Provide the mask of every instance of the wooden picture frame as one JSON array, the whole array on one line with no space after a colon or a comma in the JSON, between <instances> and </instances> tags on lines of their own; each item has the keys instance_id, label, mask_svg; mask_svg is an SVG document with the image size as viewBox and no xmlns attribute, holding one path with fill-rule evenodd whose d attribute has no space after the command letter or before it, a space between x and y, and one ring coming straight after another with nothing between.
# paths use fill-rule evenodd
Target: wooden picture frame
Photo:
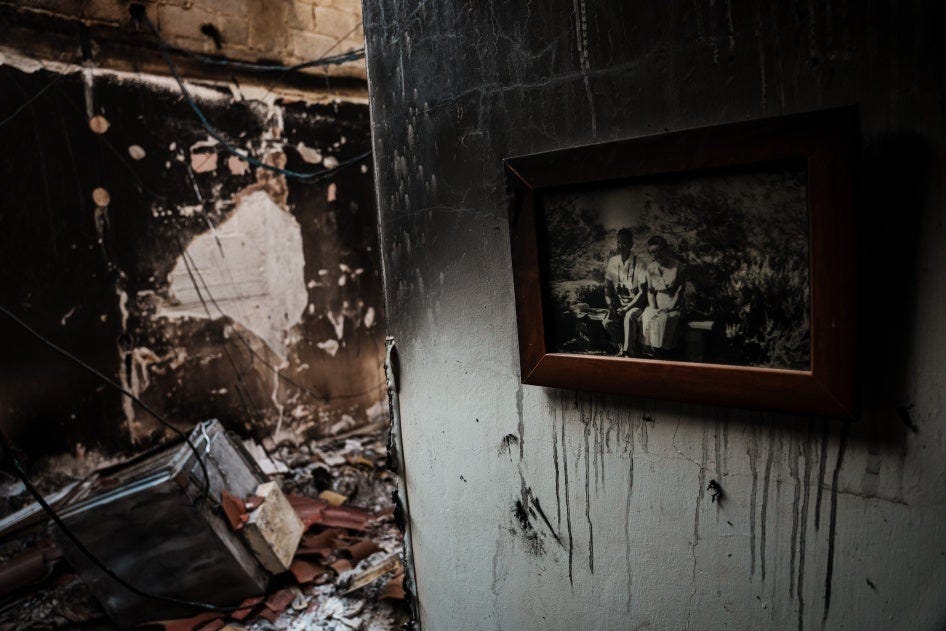
<instances>
[{"instance_id":1,"label":"wooden picture frame","mask_svg":"<svg viewBox=\"0 0 946 631\"><path fill-rule=\"evenodd\" d=\"M855 373L855 176L859 147L858 109L851 107L701 128L504 159L510 193L510 229L522 383L543 386L710 404L847 418L856 416ZM805 166L809 233L810 369L799 370L555 352L549 340L550 298L543 228L543 199L553 191L571 187L603 186L674 174L700 173L794 160Z\"/></svg>"}]
</instances>

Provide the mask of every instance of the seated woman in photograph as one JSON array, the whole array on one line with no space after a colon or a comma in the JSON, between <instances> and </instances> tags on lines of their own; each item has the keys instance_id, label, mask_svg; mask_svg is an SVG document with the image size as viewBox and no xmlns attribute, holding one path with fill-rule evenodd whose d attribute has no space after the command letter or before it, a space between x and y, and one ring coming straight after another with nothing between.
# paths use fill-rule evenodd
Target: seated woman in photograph
<instances>
[{"instance_id":1,"label":"seated woman in photograph","mask_svg":"<svg viewBox=\"0 0 946 631\"><path fill-rule=\"evenodd\" d=\"M636 356L640 330L640 318L646 303L646 269L643 262L632 252L633 242L633 232L627 228L623 228L617 232L617 254L608 260L605 275L605 295L608 306L608 312L602 323L609 334L614 344L619 347L618 356Z\"/></svg>"},{"instance_id":2,"label":"seated woman in photograph","mask_svg":"<svg viewBox=\"0 0 946 631\"><path fill-rule=\"evenodd\" d=\"M674 350L677 345L677 338L679 326L684 310L685 265L672 253L666 240L660 235L649 238L647 243L649 252L653 260L647 269L648 305L641 317L641 321L644 343L652 347L656 352Z\"/></svg>"}]
</instances>

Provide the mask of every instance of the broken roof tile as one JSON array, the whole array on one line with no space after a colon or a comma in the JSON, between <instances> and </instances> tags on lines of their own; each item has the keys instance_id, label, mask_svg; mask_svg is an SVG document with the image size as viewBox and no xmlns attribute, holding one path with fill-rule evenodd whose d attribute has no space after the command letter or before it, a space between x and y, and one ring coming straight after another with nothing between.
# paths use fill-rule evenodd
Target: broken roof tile
<instances>
[{"instance_id":1,"label":"broken roof tile","mask_svg":"<svg viewBox=\"0 0 946 631\"><path fill-rule=\"evenodd\" d=\"M357 542L350 546L344 548L351 556L351 561L356 564L380 549L380 547L373 541L368 539Z\"/></svg>"},{"instance_id":2,"label":"broken roof tile","mask_svg":"<svg viewBox=\"0 0 946 631\"><path fill-rule=\"evenodd\" d=\"M305 584L310 583L323 574L331 570L324 565L302 559L296 558L291 565L290 570L296 579L301 584Z\"/></svg>"},{"instance_id":3,"label":"broken roof tile","mask_svg":"<svg viewBox=\"0 0 946 631\"><path fill-rule=\"evenodd\" d=\"M238 497L226 491L221 491L221 506L226 516L230 526L234 530L241 530L248 519L246 506L244 501Z\"/></svg>"},{"instance_id":4,"label":"broken roof tile","mask_svg":"<svg viewBox=\"0 0 946 631\"><path fill-rule=\"evenodd\" d=\"M367 524L373 516L372 514L360 509L342 506L338 507L331 506L323 500L311 498L290 494L288 500L307 529L316 524L350 529L362 531L366 530Z\"/></svg>"},{"instance_id":5,"label":"broken roof tile","mask_svg":"<svg viewBox=\"0 0 946 631\"><path fill-rule=\"evenodd\" d=\"M239 621L246 619L252 612L256 606L263 602L264 597L262 596L246 598L241 604L241 608L231 613L230 618Z\"/></svg>"},{"instance_id":6,"label":"broken roof tile","mask_svg":"<svg viewBox=\"0 0 946 631\"><path fill-rule=\"evenodd\" d=\"M404 600L406 596L403 586L404 572L401 570L389 579L382 592L381 599Z\"/></svg>"},{"instance_id":7,"label":"broken roof tile","mask_svg":"<svg viewBox=\"0 0 946 631\"><path fill-rule=\"evenodd\" d=\"M197 631L204 628L204 626L213 621L223 618L225 614L211 611L205 611L189 618L156 621L154 624L158 625L165 631Z\"/></svg>"}]
</instances>

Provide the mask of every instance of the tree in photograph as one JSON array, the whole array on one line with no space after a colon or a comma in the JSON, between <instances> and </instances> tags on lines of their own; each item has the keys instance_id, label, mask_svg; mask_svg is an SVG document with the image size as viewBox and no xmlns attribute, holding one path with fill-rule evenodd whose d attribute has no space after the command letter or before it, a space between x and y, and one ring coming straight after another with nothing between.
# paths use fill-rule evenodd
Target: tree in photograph
<instances>
[{"instance_id":1,"label":"tree in photograph","mask_svg":"<svg viewBox=\"0 0 946 631\"><path fill-rule=\"evenodd\" d=\"M593 256L589 256L601 243L608 234L599 219L597 210L586 206L580 208L577 194L556 198L554 207L547 213L547 230L549 251L555 253L551 260L552 276L558 279L570 279L579 280L587 277L580 273L595 263Z\"/></svg>"}]
</instances>

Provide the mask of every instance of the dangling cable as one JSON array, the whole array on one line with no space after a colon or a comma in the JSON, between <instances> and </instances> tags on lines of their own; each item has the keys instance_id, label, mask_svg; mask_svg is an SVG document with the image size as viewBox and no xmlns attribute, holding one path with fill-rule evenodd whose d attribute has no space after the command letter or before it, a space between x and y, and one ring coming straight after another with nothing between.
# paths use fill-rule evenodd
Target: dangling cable
<instances>
[{"instance_id":1,"label":"dangling cable","mask_svg":"<svg viewBox=\"0 0 946 631\"><path fill-rule=\"evenodd\" d=\"M199 452L186 433L174 426L167 419L138 397L124 388L118 383L86 362L41 334L5 307L0 306L0 312L6 316L37 339L63 356L82 367L105 383L129 398L144 409L161 424L183 438L197 459L203 474L204 482L201 494L201 500L209 495L209 475L205 464Z\"/></svg>"},{"instance_id":2,"label":"dangling cable","mask_svg":"<svg viewBox=\"0 0 946 631\"><path fill-rule=\"evenodd\" d=\"M170 45L163 38L141 5L132 5L131 10L133 18L144 23L159 40L162 56L172 76L178 85L186 102L197 117L201 125L210 136L219 142L225 150L252 165L281 175L309 182L317 182L331 177L339 171L359 162L371 155L371 150L339 163L336 167L312 172L302 172L286 169L268 164L235 147L211 124L190 93L171 55Z\"/></svg>"},{"instance_id":3,"label":"dangling cable","mask_svg":"<svg viewBox=\"0 0 946 631\"><path fill-rule=\"evenodd\" d=\"M250 608L245 606L225 607L166 596L149 593L136 587L120 577L113 571L90 550L83 543L65 524L54 509L49 505L30 480L4 432L0 429L0 447L9 460L14 472L30 494L42 508L50 518L85 557L110 578L123 587L134 594L148 599L223 613L229 613ZM5 312L9 314L6 310L0 307Z\"/></svg>"}]
</instances>

